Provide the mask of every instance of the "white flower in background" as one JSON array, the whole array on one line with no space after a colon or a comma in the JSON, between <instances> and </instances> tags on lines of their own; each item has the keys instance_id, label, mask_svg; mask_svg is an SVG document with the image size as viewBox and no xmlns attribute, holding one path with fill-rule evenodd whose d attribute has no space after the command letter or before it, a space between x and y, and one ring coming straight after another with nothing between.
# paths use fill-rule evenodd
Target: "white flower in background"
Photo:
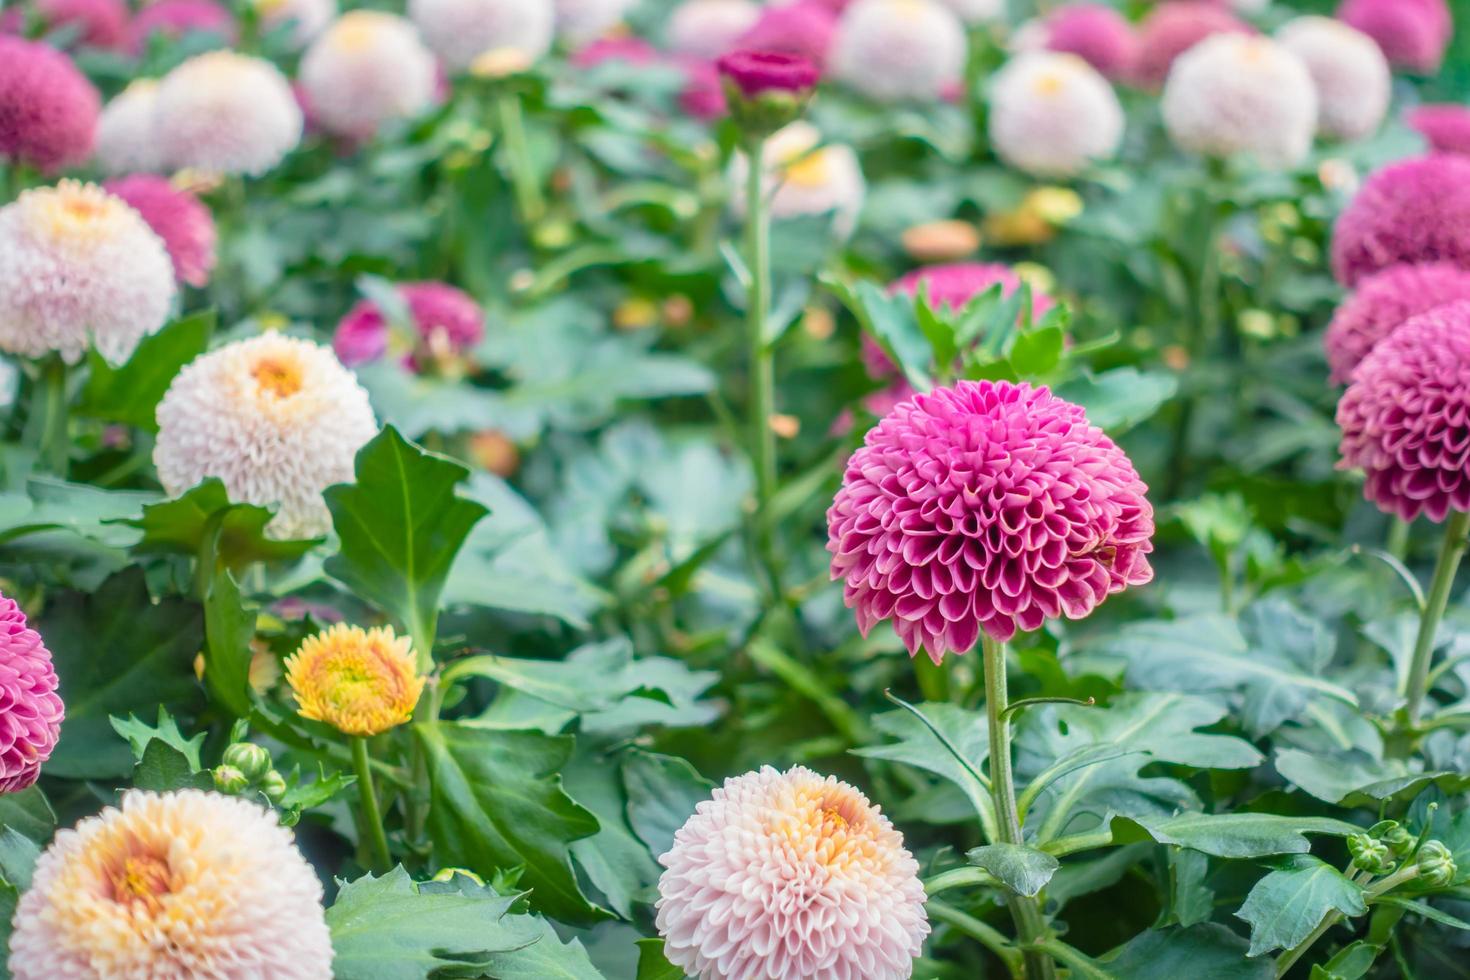
<instances>
[{"instance_id":1,"label":"white flower in background","mask_svg":"<svg viewBox=\"0 0 1470 980\"><path fill-rule=\"evenodd\" d=\"M477 58L498 53L531 64L549 52L554 36L555 12L550 0L409 0L408 13L429 46L452 71L467 69Z\"/></svg>"},{"instance_id":2,"label":"white flower in background","mask_svg":"<svg viewBox=\"0 0 1470 980\"><path fill-rule=\"evenodd\" d=\"M168 494L176 497L210 476L221 479L233 501L278 508L268 532L277 538L304 538L324 534L332 524L321 493L330 485L354 480L354 455L378 430L366 392L327 346L271 333L236 342L196 358L175 377L157 410L159 430L153 454L160 481Z\"/></svg>"},{"instance_id":3,"label":"white flower in background","mask_svg":"<svg viewBox=\"0 0 1470 980\"><path fill-rule=\"evenodd\" d=\"M291 36L296 45L304 46L314 39L336 18L338 11L337 0L256 0L256 7L263 25L270 29L291 23Z\"/></svg>"},{"instance_id":4,"label":"white flower in background","mask_svg":"<svg viewBox=\"0 0 1470 980\"><path fill-rule=\"evenodd\" d=\"M123 174L143 172L160 172L166 168L153 133L154 112L158 90L158 81L151 79L137 79L106 103L99 117L95 154L100 169L107 174Z\"/></svg>"},{"instance_id":5,"label":"white flower in background","mask_svg":"<svg viewBox=\"0 0 1470 980\"><path fill-rule=\"evenodd\" d=\"M77 363L91 346L112 364L126 362L142 339L162 328L168 317L176 291L173 265L164 244L138 212L95 185L63 180L57 186L31 189L0 210L0 351L35 358L57 351L68 363Z\"/></svg>"},{"instance_id":6,"label":"white flower in background","mask_svg":"<svg viewBox=\"0 0 1470 980\"><path fill-rule=\"evenodd\" d=\"M840 20L830 59L832 73L846 84L873 99L886 102L936 99L946 88L961 83L968 49L963 23L938 0L859 0L848 7Z\"/></svg>"},{"instance_id":7,"label":"white flower in background","mask_svg":"<svg viewBox=\"0 0 1470 980\"><path fill-rule=\"evenodd\" d=\"M942 2L967 24L976 24L1000 20L1006 15L1006 0L942 0Z\"/></svg>"},{"instance_id":8,"label":"white flower in background","mask_svg":"<svg viewBox=\"0 0 1470 980\"><path fill-rule=\"evenodd\" d=\"M809 123L798 121L785 127L766 140L764 146L764 185L770 197L772 215L779 219L834 212L834 231L843 238L852 233L864 201L866 186L856 154L849 146L842 144L823 144L820 132ZM731 162L732 205L737 214L743 215L745 208L745 184L748 174L748 163L743 154L737 154Z\"/></svg>"},{"instance_id":9,"label":"white flower in background","mask_svg":"<svg viewBox=\"0 0 1470 980\"><path fill-rule=\"evenodd\" d=\"M989 94L988 136L997 155L1011 166L1033 175L1053 178L1076 175L1094 161L1110 158L1117 152L1124 130L1124 115L1111 85L1083 59L1072 54L1035 51L1014 56L992 78Z\"/></svg>"},{"instance_id":10,"label":"white flower in background","mask_svg":"<svg viewBox=\"0 0 1470 980\"><path fill-rule=\"evenodd\" d=\"M554 0L556 34L574 44L579 44L596 39L619 23L633 4L634 0Z\"/></svg>"},{"instance_id":11,"label":"white flower in background","mask_svg":"<svg viewBox=\"0 0 1470 980\"><path fill-rule=\"evenodd\" d=\"M1266 167L1285 168L1299 164L1309 152L1317 122L1317 97L1312 77L1302 60L1281 45L1267 38L1236 34L1214 34L1177 58L1166 83L1162 101L1163 118L1172 141L1185 151L1213 157L1248 155Z\"/></svg>"},{"instance_id":12,"label":"white flower in background","mask_svg":"<svg viewBox=\"0 0 1470 980\"><path fill-rule=\"evenodd\" d=\"M669 22L666 37L671 51L705 59L713 59L731 50L741 36L755 24L760 15L760 7L752 0L686 0L675 8Z\"/></svg>"},{"instance_id":13,"label":"white flower in background","mask_svg":"<svg viewBox=\"0 0 1470 980\"><path fill-rule=\"evenodd\" d=\"M431 103L435 94L437 68L433 55L421 41L412 23L396 15L377 11L356 10L341 16L310 45L301 62L298 78L316 122L328 133L354 139L369 139L383 123L416 115Z\"/></svg>"},{"instance_id":14,"label":"white flower in background","mask_svg":"<svg viewBox=\"0 0 1470 980\"><path fill-rule=\"evenodd\" d=\"M677 832L672 849L658 859L665 869L658 883L657 924L669 962L704 980L808 980L901 980L912 975L913 963L929 931L919 867L891 822L854 787L799 766L783 772L767 767L724 781Z\"/></svg>"},{"instance_id":15,"label":"white flower in background","mask_svg":"<svg viewBox=\"0 0 1470 980\"><path fill-rule=\"evenodd\" d=\"M1366 35L1339 20L1320 16L1303 16L1290 21L1275 33L1277 42L1300 58L1307 68L1315 85L1318 102L1317 131L1326 136L1347 140L1359 139L1376 132L1387 111L1391 94L1391 69L1378 44Z\"/></svg>"},{"instance_id":16,"label":"white flower in background","mask_svg":"<svg viewBox=\"0 0 1470 980\"><path fill-rule=\"evenodd\" d=\"M284 75L269 61L228 51L213 51L190 58L168 73L159 85L154 115L154 135L164 162L173 169L191 168L209 173L259 175L275 167L300 141L304 117Z\"/></svg>"}]
</instances>

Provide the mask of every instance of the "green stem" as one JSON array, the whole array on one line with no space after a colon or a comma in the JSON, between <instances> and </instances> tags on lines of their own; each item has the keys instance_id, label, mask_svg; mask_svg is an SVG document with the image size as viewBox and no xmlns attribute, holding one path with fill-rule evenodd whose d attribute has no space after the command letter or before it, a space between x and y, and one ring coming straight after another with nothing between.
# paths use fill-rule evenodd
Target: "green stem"
<instances>
[{"instance_id":1,"label":"green stem","mask_svg":"<svg viewBox=\"0 0 1470 980\"><path fill-rule=\"evenodd\" d=\"M531 159L519 93L504 85L494 96L496 112L513 190L522 220L528 226L538 223L545 213L545 200Z\"/></svg>"},{"instance_id":2,"label":"green stem","mask_svg":"<svg viewBox=\"0 0 1470 980\"><path fill-rule=\"evenodd\" d=\"M1013 977L1021 976L1021 959L1015 947L996 929L974 917L942 902L931 900L927 904L928 912L933 919L946 923L975 939L1001 959Z\"/></svg>"},{"instance_id":3,"label":"green stem","mask_svg":"<svg viewBox=\"0 0 1470 980\"><path fill-rule=\"evenodd\" d=\"M1000 842L1019 846L1024 844L1016 799L1011 756L1010 727L1007 715L1008 697L1006 648L1004 644L982 633L989 749L991 791ZM1037 947L1048 935L1038 898L1014 894L1008 901L1024 951L1025 973L1028 980L1050 980L1056 976L1051 956Z\"/></svg>"},{"instance_id":4,"label":"green stem","mask_svg":"<svg viewBox=\"0 0 1470 980\"><path fill-rule=\"evenodd\" d=\"M31 414L27 426L29 441L37 452L39 465L44 471L64 478L66 474L70 450L67 395L67 365L59 355L53 355L42 362L31 402Z\"/></svg>"},{"instance_id":5,"label":"green stem","mask_svg":"<svg viewBox=\"0 0 1470 980\"><path fill-rule=\"evenodd\" d=\"M1464 555L1470 530L1470 514L1453 511L1445 527L1444 537L1428 593L1427 602L1421 619L1405 690L1406 700L1401 728L1411 733L1419 723L1422 705L1428 691L1429 670L1439 624L1446 609L1457 569Z\"/></svg>"},{"instance_id":6,"label":"green stem","mask_svg":"<svg viewBox=\"0 0 1470 980\"><path fill-rule=\"evenodd\" d=\"M351 739L354 766L357 776L362 808L362 829L370 839L373 855L374 869L380 873L388 871L391 867L391 859L374 786L366 738L354 735Z\"/></svg>"},{"instance_id":7,"label":"green stem","mask_svg":"<svg viewBox=\"0 0 1470 980\"><path fill-rule=\"evenodd\" d=\"M749 424L750 453L756 479L756 511L752 521L756 554L767 575L773 603L781 601L782 591L773 551L770 504L776 493L776 440L770 422L774 407L774 357L766 336L771 296L770 218L764 183L764 137L752 135L746 139L743 148L747 158L745 252L749 283L746 306L749 361Z\"/></svg>"},{"instance_id":8,"label":"green stem","mask_svg":"<svg viewBox=\"0 0 1470 980\"><path fill-rule=\"evenodd\" d=\"M1334 909L1329 912L1312 932L1299 944L1281 955L1276 962L1276 975L1278 979L1285 976L1292 966L1325 934L1345 916L1339 911ZM1420 872L1416 864L1408 863L1397 872L1382 879L1364 891L1365 900L1371 902L1388 891L1418 876Z\"/></svg>"},{"instance_id":9,"label":"green stem","mask_svg":"<svg viewBox=\"0 0 1470 980\"><path fill-rule=\"evenodd\" d=\"M1399 517L1395 516L1390 518L1390 525L1387 536L1385 550L1392 556L1401 561L1406 557L1410 540L1410 523Z\"/></svg>"}]
</instances>

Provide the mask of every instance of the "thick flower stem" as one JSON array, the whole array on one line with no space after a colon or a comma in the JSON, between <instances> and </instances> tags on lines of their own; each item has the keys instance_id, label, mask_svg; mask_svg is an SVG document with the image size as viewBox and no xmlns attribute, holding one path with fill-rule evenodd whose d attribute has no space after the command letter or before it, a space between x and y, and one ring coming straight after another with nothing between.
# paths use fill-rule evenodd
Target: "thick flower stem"
<instances>
[{"instance_id":1,"label":"thick flower stem","mask_svg":"<svg viewBox=\"0 0 1470 980\"><path fill-rule=\"evenodd\" d=\"M1427 695L1430 665L1439 624L1445 611L1458 567L1464 555L1470 530L1470 514L1452 511L1445 528L1444 537L1422 615L1406 685L1406 702L1403 714L1403 727L1411 734L1419 723L1423 701Z\"/></svg>"},{"instance_id":2,"label":"thick flower stem","mask_svg":"<svg viewBox=\"0 0 1470 980\"><path fill-rule=\"evenodd\" d=\"M1012 766L1008 708L1007 661L1005 644L982 633L988 728L991 792L1000 842L1015 845L1024 844L1016 799ZM1009 904L1024 952L1025 974L1028 980L1052 980L1055 976L1054 962L1046 952L1035 947L1046 938L1047 931L1039 900L1017 894L1010 897Z\"/></svg>"},{"instance_id":3,"label":"thick flower stem","mask_svg":"<svg viewBox=\"0 0 1470 980\"><path fill-rule=\"evenodd\" d=\"M746 305L749 360L749 423L750 453L756 481L756 511L753 518L753 535L756 554L769 579L773 602L780 602L781 589L773 551L770 505L776 491L776 440L770 422L774 401L774 357L766 336L771 296L770 219L763 178L764 137L751 135L743 143L748 163L746 186L745 258L749 280Z\"/></svg>"},{"instance_id":4,"label":"thick flower stem","mask_svg":"<svg viewBox=\"0 0 1470 980\"><path fill-rule=\"evenodd\" d=\"M373 870L382 873L391 869L391 857L373 782L366 738L354 735L351 740L353 762L357 777L362 808L362 830L370 839L373 856Z\"/></svg>"},{"instance_id":5,"label":"thick flower stem","mask_svg":"<svg viewBox=\"0 0 1470 980\"><path fill-rule=\"evenodd\" d=\"M545 213L545 201L531 160L520 97L516 91L504 86L494 96L496 112L505 155L505 164L509 170L513 190L521 218L527 226L535 226Z\"/></svg>"},{"instance_id":6,"label":"thick flower stem","mask_svg":"<svg viewBox=\"0 0 1470 980\"><path fill-rule=\"evenodd\" d=\"M70 449L68 426L67 384L67 366L59 355L53 355L42 363L33 394L27 428L28 440L36 451L41 468L54 475L64 477L66 473Z\"/></svg>"}]
</instances>

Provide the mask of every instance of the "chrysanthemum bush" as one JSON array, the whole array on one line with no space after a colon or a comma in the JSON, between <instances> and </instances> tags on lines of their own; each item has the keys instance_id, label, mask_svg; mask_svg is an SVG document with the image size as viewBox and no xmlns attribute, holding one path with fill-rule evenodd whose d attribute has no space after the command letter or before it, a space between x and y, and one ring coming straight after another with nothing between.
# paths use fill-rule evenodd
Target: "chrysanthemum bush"
<instances>
[{"instance_id":1,"label":"chrysanthemum bush","mask_svg":"<svg viewBox=\"0 0 1470 980\"><path fill-rule=\"evenodd\" d=\"M1470 540L1470 289L1464 26L1440 0L1003 4L980 0L418 0L390 9L319 0L158 0L146 5L41 1L0 10L0 889L8 973L21 978L575 978L716 980L1370 978L1442 976L1457 960L1470 848L1470 702L1462 557Z\"/></svg>"}]
</instances>

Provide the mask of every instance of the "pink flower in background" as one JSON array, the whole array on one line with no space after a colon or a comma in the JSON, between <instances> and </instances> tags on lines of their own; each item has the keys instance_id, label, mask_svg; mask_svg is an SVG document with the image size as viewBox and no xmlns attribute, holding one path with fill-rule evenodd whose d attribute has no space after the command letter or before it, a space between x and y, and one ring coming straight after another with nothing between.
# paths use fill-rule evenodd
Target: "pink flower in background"
<instances>
[{"instance_id":1,"label":"pink flower in background","mask_svg":"<svg viewBox=\"0 0 1470 980\"><path fill-rule=\"evenodd\" d=\"M664 954L672 964L706 980L826 978L901 980L908 977L929 929L919 867L888 818L855 787L799 766L782 773L769 766L725 781L677 831L672 848L658 859L665 869L658 882L657 928L665 940Z\"/></svg>"},{"instance_id":2,"label":"pink flower in background","mask_svg":"<svg viewBox=\"0 0 1470 980\"><path fill-rule=\"evenodd\" d=\"M619 61L637 65L651 65L659 63L663 56L654 46L641 38L633 36L617 36L598 39L583 46L573 53L569 60L572 65L582 68L590 68L612 61Z\"/></svg>"},{"instance_id":3,"label":"pink flower in background","mask_svg":"<svg viewBox=\"0 0 1470 980\"><path fill-rule=\"evenodd\" d=\"M57 743L64 714L63 702L57 693L58 681L49 652L40 635L29 627L25 616L13 599L0 595L0 690L3 694L0 730L0 793L14 792L32 786Z\"/></svg>"},{"instance_id":4,"label":"pink flower in background","mask_svg":"<svg viewBox=\"0 0 1470 980\"><path fill-rule=\"evenodd\" d=\"M1206 0L1182 0L1157 6L1144 20L1139 29L1138 50L1134 73L1135 83L1153 90L1162 86L1177 58L1205 38L1218 33L1256 33L1253 28L1226 9Z\"/></svg>"},{"instance_id":5,"label":"pink flower in background","mask_svg":"<svg viewBox=\"0 0 1470 980\"><path fill-rule=\"evenodd\" d=\"M67 55L46 45L11 37L0 37L0 156L50 172L81 163L91 154L95 139L101 104L99 93Z\"/></svg>"},{"instance_id":6,"label":"pink flower in background","mask_svg":"<svg viewBox=\"0 0 1470 980\"><path fill-rule=\"evenodd\" d=\"M1367 274L1394 264L1445 261L1470 269L1470 159L1454 155L1438 154L1399 161L1370 175L1337 220L1333 230L1332 261L1335 277L1344 285L1353 286Z\"/></svg>"},{"instance_id":7,"label":"pink flower in background","mask_svg":"<svg viewBox=\"0 0 1470 980\"><path fill-rule=\"evenodd\" d=\"M999 641L1041 626L1049 617L1083 618L1111 594L1149 581L1154 520L1145 487L1125 454L1100 430L1088 423L1082 408L1026 384L965 381L905 400L873 428L848 462L841 487L828 513L832 576L845 582L845 598L863 634L889 619L912 657L922 649L935 662L972 649L983 631Z\"/></svg>"},{"instance_id":8,"label":"pink flower in background","mask_svg":"<svg viewBox=\"0 0 1470 980\"><path fill-rule=\"evenodd\" d=\"M397 288L407 306L417 334L416 350L408 359L409 366L416 370L425 365L425 357L460 355L477 344L484 335L484 313L474 299L455 287L440 282L412 282L400 284ZM333 348L341 362L350 367L376 360L389 350L389 324L381 309L373 301L364 299L356 304L339 323L333 338Z\"/></svg>"},{"instance_id":9,"label":"pink flower in background","mask_svg":"<svg viewBox=\"0 0 1470 980\"><path fill-rule=\"evenodd\" d=\"M816 66L809 58L796 53L774 51L741 49L718 58L716 66L721 76L729 80L745 98L753 98L766 92L806 93L816 85L820 74Z\"/></svg>"},{"instance_id":10,"label":"pink flower in background","mask_svg":"<svg viewBox=\"0 0 1470 980\"><path fill-rule=\"evenodd\" d=\"M1450 103L1421 105L1409 111L1404 118L1408 125L1428 141L1432 151L1470 155L1470 106Z\"/></svg>"},{"instance_id":11,"label":"pink flower in background","mask_svg":"<svg viewBox=\"0 0 1470 980\"><path fill-rule=\"evenodd\" d=\"M1045 47L1052 51L1075 54L1085 60L1106 77L1115 81L1128 79L1132 75L1139 50L1139 39L1132 25L1114 8L1098 3L1072 3L1058 8L1047 17L1042 26Z\"/></svg>"},{"instance_id":12,"label":"pink flower in background","mask_svg":"<svg viewBox=\"0 0 1470 980\"><path fill-rule=\"evenodd\" d=\"M1353 294L1338 308L1324 336L1323 342L1334 384L1347 384L1354 369L1376 345L1409 319L1442 305L1461 300L1470 300L1470 271L1444 262L1418 265L1397 265L1388 267L1361 280Z\"/></svg>"},{"instance_id":13,"label":"pink flower in background","mask_svg":"<svg viewBox=\"0 0 1470 980\"><path fill-rule=\"evenodd\" d=\"M1381 509L1410 522L1422 513L1439 522L1451 511L1470 512L1470 443L1466 420L1470 412L1470 302L1460 301L1414 317L1383 340L1360 363L1337 408L1336 419L1342 431L1340 469L1362 469L1366 474L1364 496Z\"/></svg>"},{"instance_id":14,"label":"pink flower in background","mask_svg":"<svg viewBox=\"0 0 1470 980\"><path fill-rule=\"evenodd\" d=\"M129 47L137 55L145 50L152 34L159 33L170 39L176 39L192 33L208 33L216 35L228 45L233 45L238 35L234 15L224 6L212 0L152 0L135 15L129 28Z\"/></svg>"},{"instance_id":15,"label":"pink flower in background","mask_svg":"<svg viewBox=\"0 0 1470 980\"><path fill-rule=\"evenodd\" d=\"M696 57L665 54L640 38L626 36L604 38L583 46L571 56L571 64L588 69L609 62L622 62L637 66L671 65L681 69L685 83L678 100L681 109L691 117L704 120L720 118L726 113L726 100L718 72L713 63Z\"/></svg>"},{"instance_id":16,"label":"pink flower in background","mask_svg":"<svg viewBox=\"0 0 1470 980\"><path fill-rule=\"evenodd\" d=\"M680 106L691 117L703 120L715 120L727 114L728 106L719 71L713 62L693 57L676 56L676 61L685 69L686 85L680 96Z\"/></svg>"},{"instance_id":17,"label":"pink flower in background","mask_svg":"<svg viewBox=\"0 0 1470 980\"><path fill-rule=\"evenodd\" d=\"M37 0L36 9L49 27L75 27L80 30L79 38L81 45L106 49L122 48L127 37L129 14L128 5L122 0Z\"/></svg>"},{"instance_id":18,"label":"pink flower in background","mask_svg":"<svg viewBox=\"0 0 1470 980\"><path fill-rule=\"evenodd\" d=\"M137 174L106 181L102 187L138 212L163 242L173 263L175 274L180 282L197 287L206 286L216 261L216 230L210 209L191 193L175 187L166 179L155 175Z\"/></svg>"},{"instance_id":19,"label":"pink flower in background","mask_svg":"<svg viewBox=\"0 0 1470 980\"><path fill-rule=\"evenodd\" d=\"M1425 74L1432 74L1438 71L1453 32L1453 22L1444 0L1344 0L1336 12L1339 18L1374 39L1394 66Z\"/></svg>"},{"instance_id":20,"label":"pink flower in background","mask_svg":"<svg viewBox=\"0 0 1470 980\"><path fill-rule=\"evenodd\" d=\"M800 56L812 62L820 71L824 66L836 34L838 18L829 7L815 0L798 0L792 5L765 7L755 24L738 38L737 45L738 49L781 52Z\"/></svg>"}]
</instances>

